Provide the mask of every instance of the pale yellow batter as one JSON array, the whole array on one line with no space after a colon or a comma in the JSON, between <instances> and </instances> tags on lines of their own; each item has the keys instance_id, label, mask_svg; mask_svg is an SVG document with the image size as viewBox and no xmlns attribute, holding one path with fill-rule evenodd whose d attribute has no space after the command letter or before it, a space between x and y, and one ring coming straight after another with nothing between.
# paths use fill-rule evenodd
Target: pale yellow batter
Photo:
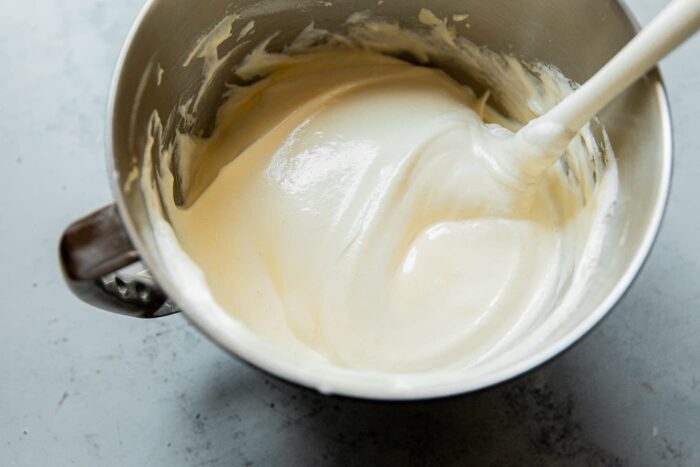
<instances>
[{"instance_id":1,"label":"pale yellow batter","mask_svg":"<svg viewBox=\"0 0 700 467\"><path fill-rule=\"evenodd\" d=\"M339 366L395 372L413 371L474 364L516 342L560 302L586 245L590 214L565 173L533 157L533 149L504 127L514 126L441 71L370 52L345 50L304 55L275 64L268 77L235 93L220 110L214 135L181 152L183 206L176 206L167 195L168 215L181 246L203 272L215 301L258 335L290 352L302 347Z\"/></svg>"}]
</instances>

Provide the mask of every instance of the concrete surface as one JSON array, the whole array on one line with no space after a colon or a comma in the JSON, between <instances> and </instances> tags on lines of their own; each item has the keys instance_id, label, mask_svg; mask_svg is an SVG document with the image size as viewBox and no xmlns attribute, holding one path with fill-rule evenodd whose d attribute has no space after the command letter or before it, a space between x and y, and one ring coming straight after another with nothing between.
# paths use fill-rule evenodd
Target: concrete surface
<instances>
[{"instance_id":1,"label":"concrete surface","mask_svg":"<svg viewBox=\"0 0 700 467\"><path fill-rule=\"evenodd\" d=\"M661 235L642 274L609 319L578 346L548 366L518 380L475 395L428 403L382 404L328 398L275 381L223 353L179 316L147 322L107 314L76 301L63 284L56 256L57 240L64 226L81 215L110 202L103 161L105 102L117 51L143 0L26 0L21 2L0 1L0 246L0 466L186 466L270 465L274 466L361 465L700 465L700 249L698 245L700 185L700 36L662 63L674 113L676 152L672 197ZM634 0L630 7L646 23L665 1Z\"/></svg>"}]
</instances>

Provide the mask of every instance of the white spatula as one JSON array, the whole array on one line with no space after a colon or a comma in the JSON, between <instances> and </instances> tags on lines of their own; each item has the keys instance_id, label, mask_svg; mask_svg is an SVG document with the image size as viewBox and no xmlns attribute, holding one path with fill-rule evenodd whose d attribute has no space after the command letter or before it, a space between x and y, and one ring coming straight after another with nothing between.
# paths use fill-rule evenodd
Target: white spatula
<instances>
[{"instance_id":1,"label":"white spatula","mask_svg":"<svg viewBox=\"0 0 700 467\"><path fill-rule=\"evenodd\" d=\"M700 0L674 0L663 10L632 40L592 77L587 82L542 116L531 121L517 133L517 139L522 139L534 146L535 151L525 151L529 155L521 167L527 166L531 175L541 173L557 160L565 148L579 130L615 97L649 70L662 58L697 31L700 27Z\"/></svg>"}]
</instances>

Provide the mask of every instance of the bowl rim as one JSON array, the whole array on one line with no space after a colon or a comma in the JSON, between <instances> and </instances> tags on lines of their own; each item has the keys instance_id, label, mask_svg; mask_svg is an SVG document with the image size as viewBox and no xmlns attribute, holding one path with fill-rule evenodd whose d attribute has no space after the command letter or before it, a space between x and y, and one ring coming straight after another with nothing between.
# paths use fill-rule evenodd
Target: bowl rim
<instances>
[{"instance_id":1,"label":"bowl rim","mask_svg":"<svg viewBox=\"0 0 700 467\"><path fill-rule=\"evenodd\" d=\"M362 382L360 378L342 378L305 371L301 368L285 364L263 348L256 349L231 339L229 335L217 325L217 321L200 312L193 306L182 307L183 313L196 327L221 348L244 362L276 377L325 393L363 399L386 400L412 400L431 399L458 395L478 391L507 381L520 376L548 362L578 342L606 317L629 288L643 266L658 235L668 201L671 181L673 146L671 113L668 96L660 70L656 67L647 74L653 86L661 118L662 149L659 191L654 203L651 220L638 249L615 286L594 311L573 329L544 348L518 363L477 378L440 384L398 388L394 385ZM119 181L119 174L115 166L114 139L113 130L117 97L125 62L141 24L157 0L147 0L131 26L120 52L114 71L109 91L106 124L106 163L112 192L119 212L130 238L146 266L160 263L155 254L146 247L127 208ZM165 274L159 273L158 268L151 268L153 275L169 297L179 304L188 305L188 300ZM618 8L636 32L640 30L640 25L627 5L622 0L615 0L610 8ZM392 376L387 375L388 382Z\"/></svg>"}]
</instances>

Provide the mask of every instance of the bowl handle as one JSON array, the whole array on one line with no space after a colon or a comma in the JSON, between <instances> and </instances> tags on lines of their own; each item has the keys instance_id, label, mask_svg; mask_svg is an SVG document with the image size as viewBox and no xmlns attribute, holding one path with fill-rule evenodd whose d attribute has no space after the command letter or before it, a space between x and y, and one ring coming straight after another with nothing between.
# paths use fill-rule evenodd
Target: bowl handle
<instances>
[{"instance_id":1,"label":"bowl handle","mask_svg":"<svg viewBox=\"0 0 700 467\"><path fill-rule=\"evenodd\" d=\"M66 282L75 295L84 301L99 308L125 315L142 318L154 318L168 315L179 311L178 307L168 300L148 270L142 264L138 252L131 242L115 205L109 205L71 224L65 231L60 242L60 260Z\"/></svg>"}]
</instances>

